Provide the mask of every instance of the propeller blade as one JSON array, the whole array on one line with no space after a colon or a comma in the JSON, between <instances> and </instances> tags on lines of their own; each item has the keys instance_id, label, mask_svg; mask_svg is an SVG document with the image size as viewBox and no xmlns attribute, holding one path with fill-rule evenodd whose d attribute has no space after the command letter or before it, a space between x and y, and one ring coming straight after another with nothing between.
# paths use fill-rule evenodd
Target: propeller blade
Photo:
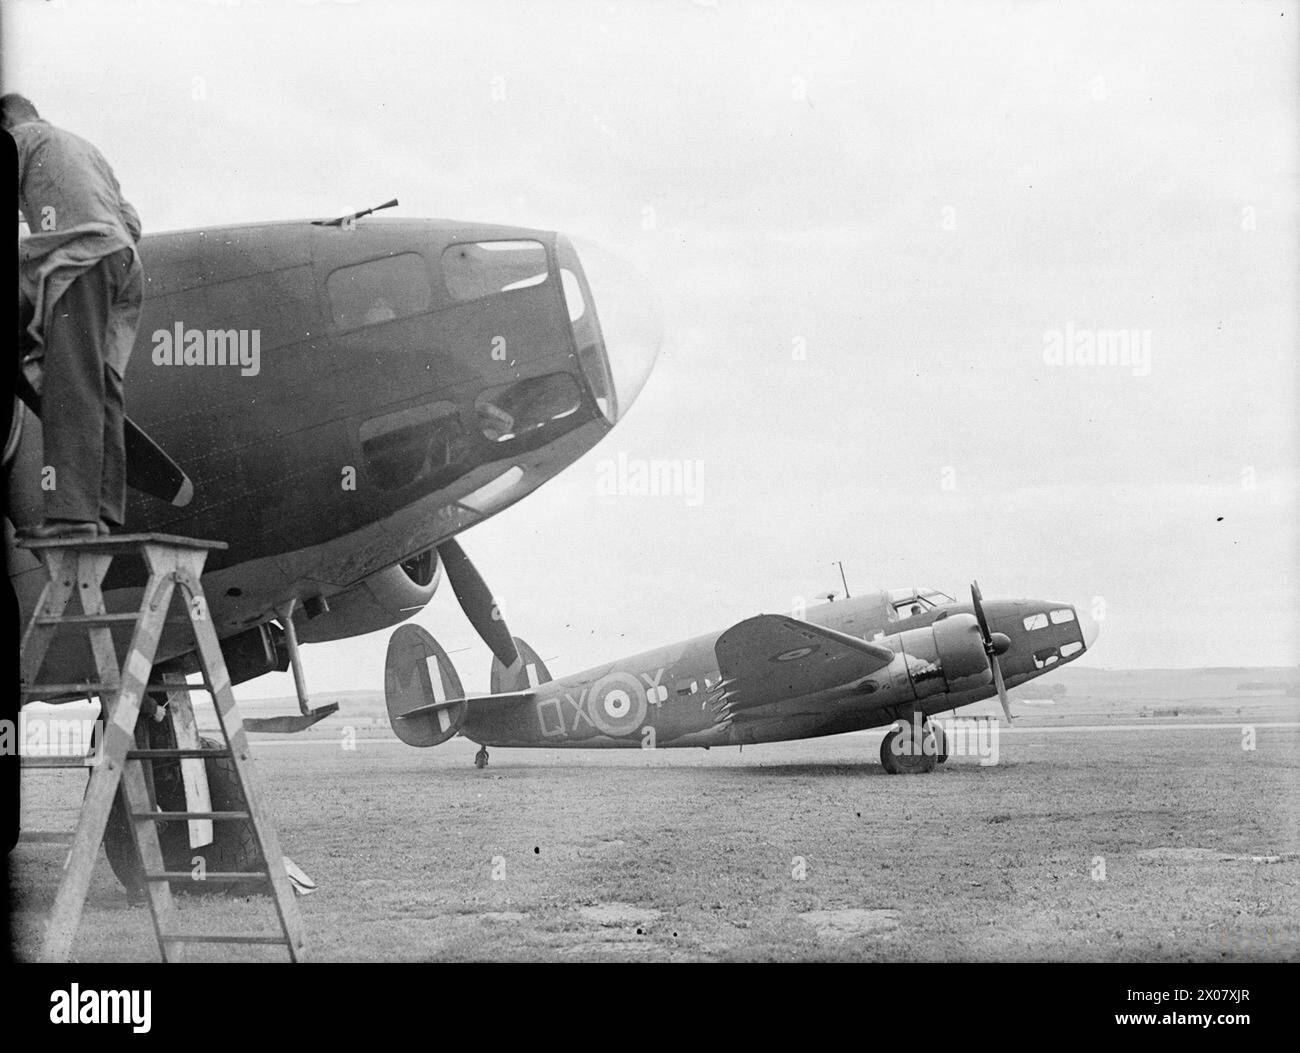
<instances>
[{"instance_id":1,"label":"propeller blade","mask_svg":"<svg viewBox=\"0 0 1300 1053\"><path fill-rule=\"evenodd\" d=\"M977 582L972 581L971 587L972 600L974 611L986 648L990 648L992 637L983 607L982 595Z\"/></svg>"},{"instance_id":2,"label":"propeller blade","mask_svg":"<svg viewBox=\"0 0 1300 1053\"><path fill-rule=\"evenodd\" d=\"M127 483L131 488L167 502L176 507L185 507L194 495L193 483L186 474L166 452L128 416L124 420L124 436L126 459ZM37 417L41 418L41 396L24 370L19 369L16 388L19 397Z\"/></svg>"},{"instance_id":3,"label":"propeller blade","mask_svg":"<svg viewBox=\"0 0 1300 1053\"><path fill-rule=\"evenodd\" d=\"M982 595L977 582L972 581L971 592L974 611L983 638L985 649L991 668L995 687L1004 713L1008 723L1012 723L1012 714L998 655L1005 652L1010 646L1010 638L1005 634L991 632L983 606Z\"/></svg>"},{"instance_id":4,"label":"propeller blade","mask_svg":"<svg viewBox=\"0 0 1300 1053\"><path fill-rule=\"evenodd\" d=\"M194 496L194 486L188 476L156 442L128 416L124 420L124 435L127 466L126 483L136 490L168 502L175 507L186 507Z\"/></svg>"},{"instance_id":5,"label":"propeller blade","mask_svg":"<svg viewBox=\"0 0 1300 1053\"><path fill-rule=\"evenodd\" d=\"M990 658L996 690L1008 723L1012 722L1012 715L1008 696L1000 667L1000 662L994 654Z\"/></svg>"},{"instance_id":6,"label":"propeller blade","mask_svg":"<svg viewBox=\"0 0 1300 1053\"><path fill-rule=\"evenodd\" d=\"M467 618L498 660L508 668L514 666L521 660L513 638L488 587L459 544L454 540L448 540L436 547L448 580Z\"/></svg>"}]
</instances>

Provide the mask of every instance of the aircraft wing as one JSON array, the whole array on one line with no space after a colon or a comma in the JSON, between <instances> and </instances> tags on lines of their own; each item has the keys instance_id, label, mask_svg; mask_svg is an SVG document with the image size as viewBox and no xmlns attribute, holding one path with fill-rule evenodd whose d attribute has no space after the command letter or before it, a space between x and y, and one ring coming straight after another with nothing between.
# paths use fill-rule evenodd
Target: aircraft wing
<instances>
[{"instance_id":1,"label":"aircraft wing","mask_svg":"<svg viewBox=\"0 0 1300 1053\"><path fill-rule=\"evenodd\" d=\"M741 622L724 632L714 645L722 679L715 699L727 715L848 685L886 667L895 657L890 648L786 616L760 615Z\"/></svg>"}]
</instances>

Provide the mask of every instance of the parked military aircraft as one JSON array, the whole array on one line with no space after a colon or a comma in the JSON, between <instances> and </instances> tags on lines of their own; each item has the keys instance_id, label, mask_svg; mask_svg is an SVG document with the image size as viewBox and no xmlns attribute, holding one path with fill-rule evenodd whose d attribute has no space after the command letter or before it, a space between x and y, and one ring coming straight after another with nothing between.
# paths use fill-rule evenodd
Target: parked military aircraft
<instances>
[{"instance_id":1,"label":"parked military aircraft","mask_svg":"<svg viewBox=\"0 0 1300 1053\"><path fill-rule=\"evenodd\" d=\"M337 707L310 709L297 658L298 645L360 635L405 621L429 601L445 574L467 616L505 667L521 662L489 590L454 537L519 500L592 448L626 412L651 370L660 342L657 314L646 284L613 256L554 232L432 219L365 219L357 214L329 222L277 222L146 235L139 246L146 277L142 319L127 373L129 528L227 541L209 560L202 582L233 683L293 666L301 714L245 723L255 730L300 730ZM42 474L39 398L29 384L15 410L4 452L8 491L6 542L10 574L25 625L46 574L31 552L14 546L15 531L41 519ZM71 634L56 639L37 682L68 684L96 679L86 640ZM104 584L110 611L139 607L144 570L115 564ZM178 629L158 644L160 675L192 672L191 644Z\"/></svg>"},{"instance_id":2,"label":"parked military aircraft","mask_svg":"<svg viewBox=\"0 0 1300 1053\"><path fill-rule=\"evenodd\" d=\"M943 732L928 717L998 695L1008 720L1012 719L1007 691L1082 655L1096 638L1096 622L1067 603L1035 600L984 600L976 583L967 604L934 589L890 590L815 606L798 618L770 613L749 618L725 629L553 681L531 647L516 639L524 665L513 672L494 659L490 694L468 698L446 653L422 626L401 625L389 640L385 682L386 701L393 730L405 743L426 748L459 734L481 745L475 763L486 767L489 746L561 748L630 747L713 747L814 737L900 723L881 743L880 760L889 773L929 771L948 757Z\"/></svg>"}]
</instances>

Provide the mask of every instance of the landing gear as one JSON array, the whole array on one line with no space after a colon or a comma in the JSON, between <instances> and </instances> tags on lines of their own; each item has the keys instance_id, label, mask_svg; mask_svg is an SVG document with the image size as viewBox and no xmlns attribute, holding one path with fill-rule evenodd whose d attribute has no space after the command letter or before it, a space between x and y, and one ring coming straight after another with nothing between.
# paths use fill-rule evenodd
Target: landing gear
<instances>
[{"instance_id":1,"label":"landing gear","mask_svg":"<svg viewBox=\"0 0 1300 1053\"><path fill-rule=\"evenodd\" d=\"M213 822L210 842L193 848L187 820L158 822L157 831L166 871L193 871L200 863L206 871L250 872L250 882L172 881L172 890L196 894L247 896L264 892L264 884L257 874L263 858L250 819ZM129 902L144 903L144 872L129 819L120 795L114 801L104 833L103 847L112 871L127 892ZM194 805L187 801L186 781L180 759L166 758L144 761L159 810L182 813ZM210 802L202 808L220 811L241 811L247 808L237 771L228 757L202 758ZM138 746L156 749L176 749L178 744L172 709L167 706L167 693L150 692L146 700L151 712L155 705L167 714L160 722L142 710L137 733ZM198 739L202 748L218 752L221 744L206 737Z\"/></svg>"},{"instance_id":2,"label":"landing gear","mask_svg":"<svg viewBox=\"0 0 1300 1053\"><path fill-rule=\"evenodd\" d=\"M947 754L946 738L941 740L942 730L926 721L920 728L918 736L916 726L909 722L896 727L887 734L881 743L880 756L882 765L888 774L919 774L932 772L939 762L940 741L944 760Z\"/></svg>"},{"instance_id":3,"label":"landing gear","mask_svg":"<svg viewBox=\"0 0 1300 1053\"><path fill-rule=\"evenodd\" d=\"M928 725L933 728L935 738L936 750L936 760L938 764L946 763L949 757L948 746L945 732L942 726L937 724Z\"/></svg>"},{"instance_id":4,"label":"landing gear","mask_svg":"<svg viewBox=\"0 0 1300 1053\"><path fill-rule=\"evenodd\" d=\"M475 756L475 767L481 770L487 768L489 761L489 755L486 747L481 746Z\"/></svg>"}]
</instances>

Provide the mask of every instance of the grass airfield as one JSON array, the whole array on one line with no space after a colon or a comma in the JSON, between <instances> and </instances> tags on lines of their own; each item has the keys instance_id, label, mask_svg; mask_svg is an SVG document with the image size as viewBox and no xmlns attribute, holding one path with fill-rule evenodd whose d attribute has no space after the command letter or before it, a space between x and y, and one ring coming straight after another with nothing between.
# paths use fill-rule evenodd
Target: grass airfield
<instances>
[{"instance_id":1,"label":"grass airfield","mask_svg":"<svg viewBox=\"0 0 1300 1053\"><path fill-rule=\"evenodd\" d=\"M1296 671L1178 671L1178 676L1065 669L1052 702L1021 693L1014 730L1000 734L997 765L957 756L928 776L886 776L878 762L880 731L735 750L494 750L488 770L473 768L474 745L461 739L423 752L402 746L388 732L378 696L346 696L342 712L304 736L258 737L254 750L285 850L320 886L301 900L312 960L1090 960L1297 960L1300 955L1300 712L1296 697L1258 687L1264 673L1294 680ZM82 961L154 960L157 956L146 907L129 905L101 855L75 950ZM10 857L17 954L34 956L64 851L55 843L22 843ZM79 772L25 774L24 828L71 829L85 779ZM188 930L243 931L270 923L268 900L178 897ZM276 948L195 947L193 960L283 960ZM292 703L245 704L246 715L288 711ZM1254 727L1254 750L1243 749L1242 724Z\"/></svg>"}]
</instances>

